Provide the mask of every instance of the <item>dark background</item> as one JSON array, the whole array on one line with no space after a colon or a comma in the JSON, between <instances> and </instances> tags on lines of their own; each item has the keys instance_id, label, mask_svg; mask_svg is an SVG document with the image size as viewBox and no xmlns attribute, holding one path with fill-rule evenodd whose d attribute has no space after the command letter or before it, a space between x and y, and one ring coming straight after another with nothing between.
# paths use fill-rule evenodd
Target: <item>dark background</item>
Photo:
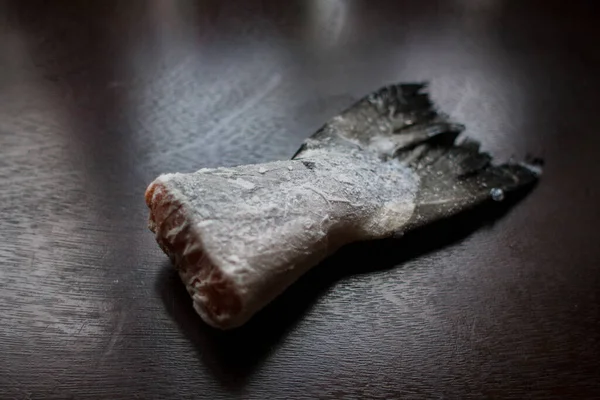
<instances>
[{"instance_id":1,"label":"dark background","mask_svg":"<svg viewBox=\"0 0 600 400\"><path fill-rule=\"evenodd\" d=\"M600 178L600 111L600 25L598 1L414 0L410 1L149 1L44 2L24 1L0 2L0 399L77 398L381 398L591 398L600 396ZM160 173L290 158L303 140L330 117L370 91L390 82L429 80L434 99L490 151L501 159L532 154L546 158L544 179L530 195L494 223L469 234L473 220L433 228L399 242L354 246L319 266L241 330L224 333L206 327L194 313L184 289L146 226L145 187Z\"/></svg>"}]
</instances>

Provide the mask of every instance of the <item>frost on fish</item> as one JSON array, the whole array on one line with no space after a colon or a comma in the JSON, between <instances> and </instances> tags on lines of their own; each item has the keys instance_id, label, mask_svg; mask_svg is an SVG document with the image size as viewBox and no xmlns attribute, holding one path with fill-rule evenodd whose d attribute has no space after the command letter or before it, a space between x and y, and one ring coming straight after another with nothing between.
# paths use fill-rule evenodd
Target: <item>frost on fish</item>
<instances>
[{"instance_id":1,"label":"frost on fish","mask_svg":"<svg viewBox=\"0 0 600 400\"><path fill-rule=\"evenodd\" d=\"M516 189L534 182L539 174L534 167L520 164L493 166L489 154L479 152L479 145L471 140L457 145L455 140L464 127L435 111L421 84L388 86L363 99L325 125L303 144L292 160L227 168L205 169L189 174L163 174L148 187L146 198L150 211L150 229L155 232L158 243L172 259L193 300L195 309L208 324L225 329L241 325L314 265L347 243L388 237L454 214L491 198L499 201Z\"/></svg>"}]
</instances>

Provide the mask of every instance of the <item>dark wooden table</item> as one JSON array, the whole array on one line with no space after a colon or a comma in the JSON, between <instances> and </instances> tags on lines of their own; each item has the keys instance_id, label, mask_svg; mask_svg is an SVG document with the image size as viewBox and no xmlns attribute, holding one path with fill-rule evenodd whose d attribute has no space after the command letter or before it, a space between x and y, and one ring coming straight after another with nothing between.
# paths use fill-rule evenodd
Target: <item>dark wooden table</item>
<instances>
[{"instance_id":1,"label":"dark wooden table","mask_svg":"<svg viewBox=\"0 0 600 400\"><path fill-rule=\"evenodd\" d=\"M598 2L466 0L414 1L220 1L187 2L153 1L42 2L25 1L1 2L0 11L0 399L237 398L598 398L600 394L600 24ZM485 148L500 158L523 157L527 152L546 158L545 174L537 189L504 216L478 230L437 228L392 244L359 245L343 251L306 276L244 328L224 334L209 328L194 314L187 294L146 226L147 210L142 197L147 184L160 173L289 158L307 135L359 97L388 82L431 80L431 92L441 108L467 124L469 135L482 141Z\"/></svg>"}]
</instances>

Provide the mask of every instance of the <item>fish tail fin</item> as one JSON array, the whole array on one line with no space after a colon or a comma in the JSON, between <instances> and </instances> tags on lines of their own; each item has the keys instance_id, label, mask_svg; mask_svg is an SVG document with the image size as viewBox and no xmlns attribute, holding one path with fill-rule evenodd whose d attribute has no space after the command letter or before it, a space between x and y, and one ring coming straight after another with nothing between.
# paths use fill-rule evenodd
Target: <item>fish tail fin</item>
<instances>
[{"instance_id":1,"label":"fish tail fin","mask_svg":"<svg viewBox=\"0 0 600 400\"><path fill-rule=\"evenodd\" d=\"M497 165L492 162L492 157L487 153L480 151L480 143L469 139L457 144L454 137L441 135L438 140L432 140L406 150L397 156L406 162L420 176L421 182L416 204L416 211L411 223L413 227L421 226L430 222L454 215L487 201L503 201L515 193L534 185L541 175L543 162L539 159L530 159L525 162L513 162Z\"/></svg>"},{"instance_id":2,"label":"fish tail fin","mask_svg":"<svg viewBox=\"0 0 600 400\"><path fill-rule=\"evenodd\" d=\"M412 225L418 226L456 214L489 200L501 201L522 189L532 186L541 177L543 161L539 159L529 159L525 162L511 162L499 165L493 163L492 157L487 152L480 152L480 143L472 139L456 140L464 129L464 125L455 122L446 114L437 111L427 92L427 85L423 83L394 85L384 87L366 98L375 104L382 118L389 116L395 129L390 136L397 144L390 156L399 159L411 167L420 176L421 184L417 199L417 208Z\"/></svg>"},{"instance_id":3,"label":"fish tail fin","mask_svg":"<svg viewBox=\"0 0 600 400\"><path fill-rule=\"evenodd\" d=\"M417 197L417 207L412 226L418 226L456 214L489 200L501 201L513 193L531 186L536 182L541 174L541 160L535 160L519 163L494 164L491 155L480 151L480 144L473 140L456 140L466 127L456 122L448 115L437 110L428 93L426 83L390 84L366 96L329 122L312 136L310 142L302 145L295 158L310 148L334 149L334 144L340 146L336 151L359 148L376 154L384 161L396 159L411 167L420 177L420 187Z\"/></svg>"}]
</instances>

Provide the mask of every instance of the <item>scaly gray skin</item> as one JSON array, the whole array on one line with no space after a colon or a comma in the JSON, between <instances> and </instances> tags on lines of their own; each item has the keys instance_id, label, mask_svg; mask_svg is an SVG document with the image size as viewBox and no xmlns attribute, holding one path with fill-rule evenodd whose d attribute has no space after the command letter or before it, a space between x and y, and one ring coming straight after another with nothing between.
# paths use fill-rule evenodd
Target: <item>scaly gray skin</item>
<instances>
[{"instance_id":1,"label":"scaly gray skin","mask_svg":"<svg viewBox=\"0 0 600 400\"><path fill-rule=\"evenodd\" d=\"M204 169L191 174L169 174L160 176L147 190L147 202L151 209L150 227L156 234L158 242L175 263L201 317L209 324L224 329L240 326L303 274L328 255L350 242L384 238L452 215L481 203L493 196L498 199L521 187L536 182L540 168L524 164L493 166L489 155L479 152L478 144L472 141L456 146L455 139L464 127L449 121L447 116L436 113L421 84L388 86L363 99L325 125L303 144L292 160L228 168Z\"/></svg>"}]
</instances>

